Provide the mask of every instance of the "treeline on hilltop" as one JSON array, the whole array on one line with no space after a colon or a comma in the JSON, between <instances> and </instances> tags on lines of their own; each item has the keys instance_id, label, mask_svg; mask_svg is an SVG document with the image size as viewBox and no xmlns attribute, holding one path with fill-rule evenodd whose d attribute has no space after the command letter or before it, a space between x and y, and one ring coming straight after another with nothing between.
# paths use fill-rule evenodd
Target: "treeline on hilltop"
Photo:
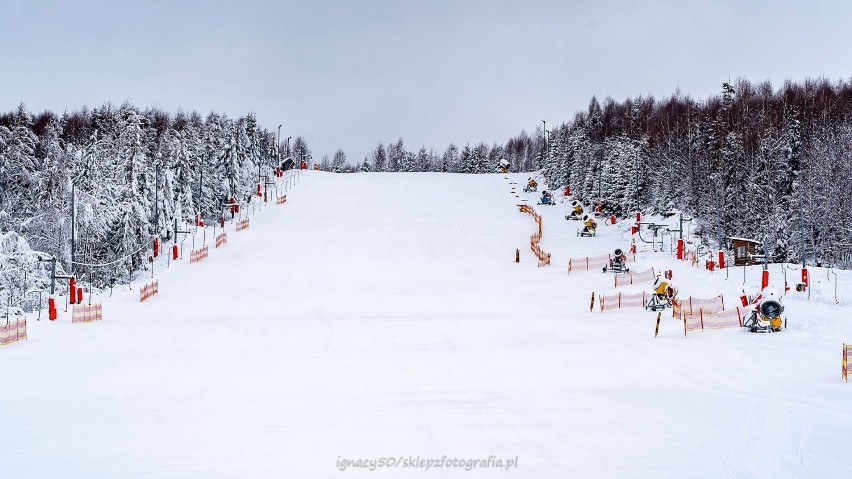
<instances>
[{"instance_id":1,"label":"treeline on hilltop","mask_svg":"<svg viewBox=\"0 0 852 479\"><path fill-rule=\"evenodd\" d=\"M769 82L753 83L746 80L723 84L721 93L700 102L679 93L660 101L652 97L638 97L619 102L607 97L602 103L593 97L586 110L546 133L538 128L531 136L524 132L502 145L449 146L442 155L422 147L417 153L405 151L401 140L386 147L381 144L356 168L361 171L442 171L466 173L493 173L502 157L510 162L514 171L540 170L552 190L569 185L574 194L591 205L600 201L605 213L625 217L637 210L658 214L676 209L695 218L707 247L716 249L724 237L737 236L766 241L774 260L800 262L802 242L810 262L852 266L852 154L852 82L819 80L787 83L776 91Z\"/></svg>"},{"instance_id":2,"label":"treeline on hilltop","mask_svg":"<svg viewBox=\"0 0 852 479\"><path fill-rule=\"evenodd\" d=\"M424 147L408 152L402 140L380 145L357 165L348 164L343 150L317 161L324 170L344 172L365 171L428 171L466 173L494 173L501 158L509 161L514 171L540 171L552 190L569 185L574 194L589 204L600 202L605 213L628 217L637 209L654 214L677 210L694 217L706 246L715 249L726 236L741 236L767 241L772 256L779 261L801 261L801 243L808 261L852 267L852 112L852 82L819 80L786 83L780 88L744 80L723 84L721 93L702 101L677 93L661 101L647 96L618 101L592 98L587 109L550 131L523 132L502 145L450 145L441 153ZM174 221L193 221L196 214L214 222L228 198L250 201L259 178L270 175L279 158L312 161L310 150L302 137L279 146L274 132L261 128L252 114L233 119L221 114L171 113L124 104L70 112L32 114L22 104L16 111L0 116L0 307L47 283L46 263L39 263L37 251L58 257L60 271L70 270L71 188L75 187L79 263L112 263L109 267L99 267L92 281L101 286L125 281L144 266L148 253L144 247L154 235L170 240Z\"/></svg>"},{"instance_id":3,"label":"treeline on hilltop","mask_svg":"<svg viewBox=\"0 0 852 479\"><path fill-rule=\"evenodd\" d=\"M76 202L77 262L95 264L115 262L112 266L98 268L91 280L100 285L126 281L132 271L140 270L151 251L147 246L154 235L170 240L175 219L182 225L200 215L209 222L221 215L223 203L231 197L250 202L260 177L269 177L279 159L276 133L259 127L253 113L236 119L211 112L205 119L195 112L170 114L157 109L140 110L129 102L117 107L110 104L60 115L49 112L33 115L22 104L16 111L0 116L0 305L8 304L33 287L43 287L47 280L46 263L39 263L34 250L58 257L60 271L70 271L71 189L74 184ZM309 158L310 151L302 138L296 138L292 153ZM76 271L88 279L85 266L77 266ZM279 158L287 158L292 152L284 149Z\"/></svg>"}]
</instances>

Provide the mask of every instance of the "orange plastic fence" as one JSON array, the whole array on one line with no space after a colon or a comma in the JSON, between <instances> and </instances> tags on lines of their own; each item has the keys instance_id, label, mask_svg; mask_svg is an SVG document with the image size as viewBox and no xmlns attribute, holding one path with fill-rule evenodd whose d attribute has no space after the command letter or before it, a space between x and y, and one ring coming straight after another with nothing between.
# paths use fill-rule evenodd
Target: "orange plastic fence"
<instances>
[{"instance_id":1,"label":"orange plastic fence","mask_svg":"<svg viewBox=\"0 0 852 479\"><path fill-rule=\"evenodd\" d=\"M73 305L72 323L82 323L102 320L102 305L99 303L96 304L86 305Z\"/></svg>"},{"instance_id":2,"label":"orange plastic fence","mask_svg":"<svg viewBox=\"0 0 852 479\"><path fill-rule=\"evenodd\" d=\"M190 257L190 264L200 262L208 257L208 250L209 252L208 246L204 245L201 249L191 252Z\"/></svg>"},{"instance_id":3,"label":"orange plastic fence","mask_svg":"<svg viewBox=\"0 0 852 479\"><path fill-rule=\"evenodd\" d=\"M227 234L224 232L216 236L215 243L215 247L218 248L222 246L227 243Z\"/></svg>"},{"instance_id":4,"label":"orange plastic fence","mask_svg":"<svg viewBox=\"0 0 852 479\"><path fill-rule=\"evenodd\" d=\"M152 283L144 285L142 287L140 290L140 302L143 302L153 296L158 294L158 281L154 280Z\"/></svg>"},{"instance_id":5,"label":"orange plastic fence","mask_svg":"<svg viewBox=\"0 0 852 479\"><path fill-rule=\"evenodd\" d=\"M536 222L538 231L530 236L530 247L532 252L538 259L538 267L549 265L551 260L551 254L542 250L540 246L540 242L542 237L542 221L541 217L533 208L528 205L518 205L520 212L530 214Z\"/></svg>"},{"instance_id":6,"label":"orange plastic fence","mask_svg":"<svg viewBox=\"0 0 852 479\"><path fill-rule=\"evenodd\" d=\"M721 294L715 297L703 299L690 297L681 300L676 298L673 302L673 317L679 317L683 314L691 315L701 309L707 312L719 312L725 310L723 294Z\"/></svg>"},{"instance_id":7,"label":"orange plastic fence","mask_svg":"<svg viewBox=\"0 0 852 479\"><path fill-rule=\"evenodd\" d=\"M592 257L585 257L569 258L568 265L568 271L577 270L594 270L601 269L604 267L608 267L613 256L610 254ZM627 262L635 261L635 254L626 254Z\"/></svg>"},{"instance_id":8,"label":"orange plastic fence","mask_svg":"<svg viewBox=\"0 0 852 479\"><path fill-rule=\"evenodd\" d=\"M247 218L236 222L236 231L246 230L249 226L249 219Z\"/></svg>"},{"instance_id":9,"label":"orange plastic fence","mask_svg":"<svg viewBox=\"0 0 852 479\"><path fill-rule=\"evenodd\" d=\"M7 320L6 325L0 325L0 346L11 344L18 341L27 340L27 329L26 318L21 317L14 320Z\"/></svg>"},{"instance_id":10,"label":"orange plastic fence","mask_svg":"<svg viewBox=\"0 0 852 479\"><path fill-rule=\"evenodd\" d=\"M842 379L848 383L848 366L852 358L852 345L848 345L844 343L843 345L842 362Z\"/></svg>"},{"instance_id":11,"label":"orange plastic fence","mask_svg":"<svg viewBox=\"0 0 852 479\"><path fill-rule=\"evenodd\" d=\"M277 200L276 199L277 204L282 204L286 203L287 199L286 195L285 195L278 197Z\"/></svg>"},{"instance_id":12,"label":"orange plastic fence","mask_svg":"<svg viewBox=\"0 0 852 479\"><path fill-rule=\"evenodd\" d=\"M684 324L685 331L693 331L709 329L724 329L729 328L742 327L742 317L740 308L723 311L711 312L700 309L692 313L682 312L681 317Z\"/></svg>"},{"instance_id":13,"label":"orange plastic fence","mask_svg":"<svg viewBox=\"0 0 852 479\"><path fill-rule=\"evenodd\" d=\"M636 273L632 272L624 273L619 273L614 275L614 281L615 287L625 286L626 285L639 284L645 282L653 281L656 277L653 267L648 270Z\"/></svg>"},{"instance_id":14,"label":"orange plastic fence","mask_svg":"<svg viewBox=\"0 0 852 479\"><path fill-rule=\"evenodd\" d=\"M644 308L650 297L650 293L643 292L633 293L622 293L621 292L610 295L599 294L599 304L601 312L605 311L628 308Z\"/></svg>"}]
</instances>

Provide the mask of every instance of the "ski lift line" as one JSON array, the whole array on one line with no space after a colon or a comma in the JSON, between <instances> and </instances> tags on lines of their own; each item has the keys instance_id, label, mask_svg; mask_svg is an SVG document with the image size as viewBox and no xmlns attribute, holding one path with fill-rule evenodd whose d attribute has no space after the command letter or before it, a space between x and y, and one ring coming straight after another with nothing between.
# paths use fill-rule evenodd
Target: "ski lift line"
<instances>
[{"instance_id":1,"label":"ski lift line","mask_svg":"<svg viewBox=\"0 0 852 479\"><path fill-rule=\"evenodd\" d=\"M111 262L98 264L86 263L79 262L75 261L71 261L71 264L82 266L97 267L101 267L108 266L119 263L119 262L127 259L145 249L149 246L152 241L149 241L133 252Z\"/></svg>"}]
</instances>

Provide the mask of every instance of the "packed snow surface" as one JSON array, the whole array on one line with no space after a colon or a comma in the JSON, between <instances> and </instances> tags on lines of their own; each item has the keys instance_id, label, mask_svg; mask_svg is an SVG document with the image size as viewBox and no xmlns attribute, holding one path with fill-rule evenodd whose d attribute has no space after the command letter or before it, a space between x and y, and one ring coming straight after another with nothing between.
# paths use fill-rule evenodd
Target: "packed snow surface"
<instances>
[{"instance_id":1,"label":"packed snow surface","mask_svg":"<svg viewBox=\"0 0 852 479\"><path fill-rule=\"evenodd\" d=\"M565 205L534 207L543 215L543 249L553 254L552 265L538 268L528 246L534 219L518 211L517 203L535 204L538 195L520 193L528 175L354 174L303 173L284 205L266 204L243 232L228 224L229 244L215 250L209 233L210 257L198 264L188 264L189 253L168 268L158 262L159 295L139 304L140 281L95 298L103 303L104 321L72 325L67 311L55 323L29 316L29 340L0 348L0 478L339 477L821 477L852 477L852 385L840 381L841 343L852 343L851 274L814 268L812 297L791 290L784 299L788 328L775 334L750 334L740 329L690 332L684 339L682 323L663 311L659 337L653 338L656 314L640 309L589 312L591 293L614 293L612 274L597 271L567 271L568 257L596 256L630 246L630 220L599 227L597 238L577 238L579 222L564 220ZM661 253L640 242L634 271L671 269L681 296L709 297L724 292L726 305L735 306L743 289L754 295L759 284L760 266L711 272L674 260L668 239ZM518 459L512 468L461 468L345 467L346 460L417 457L431 459ZM773 264L772 280L777 283L785 272ZM786 271L790 285L798 281L796 268ZM651 290L647 284L622 288L626 291Z\"/></svg>"}]
</instances>

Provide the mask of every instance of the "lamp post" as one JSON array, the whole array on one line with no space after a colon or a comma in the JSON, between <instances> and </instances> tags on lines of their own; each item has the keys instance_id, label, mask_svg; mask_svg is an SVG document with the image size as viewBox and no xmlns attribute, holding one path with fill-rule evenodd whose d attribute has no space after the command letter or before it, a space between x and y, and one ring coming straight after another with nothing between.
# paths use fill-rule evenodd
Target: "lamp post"
<instances>
[{"instance_id":1,"label":"lamp post","mask_svg":"<svg viewBox=\"0 0 852 479\"><path fill-rule=\"evenodd\" d=\"M546 121L542 119L543 127L544 145L546 157L542 156L544 157L542 158L549 158L549 150L547 142L547 136Z\"/></svg>"},{"instance_id":2,"label":"lamp post","mask_svg":"<svg viewBox=\"0 0 852 479\"><path fill-rule=\"evenodd\" d=\"M70 269L72 276L75 272L76 250L76 234L75 215L76 211L75 200L76 193L75 188L75 184L72 179L71 198L71 260Z\"/></svg>"},{"instance_id":3,"label":"lamp post","mask_svg":"<svg viewBox=\"0 0 852 479\"><path fill-rule=\"evenodd\" d=\"M276 149L277 157L276 157L278 165L280 166L280 147L281 129L283 125L284 124L279 124L278 129L278 131L276 143Z\"/></svg>"}]
</instances>

